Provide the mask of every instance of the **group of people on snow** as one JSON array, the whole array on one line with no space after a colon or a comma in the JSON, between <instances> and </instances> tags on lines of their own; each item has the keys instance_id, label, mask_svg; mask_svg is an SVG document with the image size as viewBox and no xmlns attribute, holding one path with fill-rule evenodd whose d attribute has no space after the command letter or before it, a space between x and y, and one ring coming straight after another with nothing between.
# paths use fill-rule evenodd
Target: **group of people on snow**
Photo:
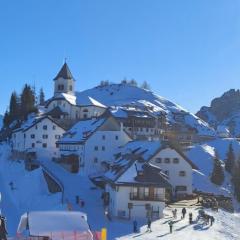
<instances>
[{"instance_id":1,"label":"group of people on snow","mask_svg":"<svg viewBox=\"0 0 240 240\"><path fill-rule=\"evenodd\" d=\"M215 220L214 217L207 214L206 215L202 209L200 212L201 214L202 212L201 217L208 225L210 221L210 223L211 227L212 226ZM151 223L152 223L150 218L148 218L147 221L147 232L152 232L151 227ZM133 223L133 232L136 233L138 232L138 224L136 220L134 220ZM187 211L185 207L183 207L181 211L181 219L185 219L185 217L187 213ZM172 220L168 222L169 228L170 233L174 232L173 231L174 220L173 222ZM193 216L192 212L189 212L188 217L189 215L189 223L190 225L193 224ZM177 210L176 208L172 210L173 218L176 219L177 219ZM200 213L199 216L197 218L198 221L200 218Z\"/></svg>"}]
</instances>

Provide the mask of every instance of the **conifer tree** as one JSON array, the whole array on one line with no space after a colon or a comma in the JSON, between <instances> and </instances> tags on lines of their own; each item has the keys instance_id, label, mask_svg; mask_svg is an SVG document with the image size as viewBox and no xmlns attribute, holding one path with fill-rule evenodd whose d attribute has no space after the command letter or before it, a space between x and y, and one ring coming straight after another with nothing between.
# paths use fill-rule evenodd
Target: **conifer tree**
<instances>
[{"instance_id":1,"label":"conifer tree","mask_svg":"<svg viewBox=\"0 0 240 240\"><path fill-rule=\"evenodd\" d=\"M29 85L25 84L25 85L22 92L21 97L21 111L23 119L26 119L29 113L36 112L37 110L36 106L35 105L35 95L33 90L32 89Z\"/></svg>"},{"instance_id":2,"label":"conifer tree","mask_svg":"<svg viewBox=\"0 0 240 240\"><path fill-rule=\"evenodd\" d=\"M234 193L238 201L240 201L240 162L238 161L236 161L234 165L234 167L232 171L233 178L232 179L233 184L234 188Z\"/></svg>"},{"instance_id":3,"label":"conifer tree","mask_svg":"<svg viewBox=\"0 0 240 240\"><path fill-rule=\"evenodd\" d=\"M6 111L3 118L3 123L4 127L8 127L11 122L10 118L9 113L10 112Z\"/></svg>"},{"instance_id":4,"label":"conifer tree","mask_svg":"<svg viewBox=\"0 0 240 240\"><path fill-rule=\"evenodd\" d=\"M150 90L151 89L149 84L145 81L144 81L141 87L142 88L148 90Z\"/></svg>"},{"instance_id":5,"label":"conifer tree","mask_svg":"<svg viewBox=\"0 0 240 240\"><path fill-rule=\"evenodd\" d=\"M233 167L234 167L235 159L234 153L232 145L232 142L231 144L230 142L229 147L227 154L227 158L225 164L225 170L229 172L230 173L232 173Z\"/></svg>"},{"instance_id":6,"label":"conifer tree","mask_svg":"<svg viewBox=\"0 0 240 240\"><path fill-rule=\"evenodd\" d=\"M14 91L11 96L10 100L9 113L9 118L12 123L15 120L19 119L20 110L19 107L18 97L16 92Z\"/></svg>"},{"instance_id":7,"label":"conifer tree","mask_svg":"<svg viewBox=\"0 0 240 240\"><path fill-rule=\"evenodd\" d=\"M222 167L221 162L218 157L217 153L216 152L214 159L214 163L213 170L211 175L211 179L212 183L216 184L217 185L221 185L223 183L224 179L224 172Z\"/></svg>"},{"instance_id":8,"label":"conifer tree","mask_svg":"<svg viewBox=\"0 0 240 240\"><path fill-rule=\"evenodd\" d=\"M41 87L39 95L39 105L43 106L45 102L45 95L43 90Z\"/></svg>"}]
</instances>

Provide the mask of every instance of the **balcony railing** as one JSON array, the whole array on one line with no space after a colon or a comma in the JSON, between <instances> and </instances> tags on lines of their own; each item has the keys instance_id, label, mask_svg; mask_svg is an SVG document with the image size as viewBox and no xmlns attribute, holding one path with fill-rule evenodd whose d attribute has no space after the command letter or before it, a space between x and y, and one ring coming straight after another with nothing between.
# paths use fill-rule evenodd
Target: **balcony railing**
<instances>
[{"instance_id":1,"label":"balcony railing","mask_svg":"<svg viewBox=\"0 0 240 240\"><path fill-rule=\"evenodd\" d=\"M147 196L143 194L140 194L130 193L130 200L141 201L158 201L165 202L165 200L166 200L164 195L158 194L151 195Z\"/></svg>"}]
</instances>

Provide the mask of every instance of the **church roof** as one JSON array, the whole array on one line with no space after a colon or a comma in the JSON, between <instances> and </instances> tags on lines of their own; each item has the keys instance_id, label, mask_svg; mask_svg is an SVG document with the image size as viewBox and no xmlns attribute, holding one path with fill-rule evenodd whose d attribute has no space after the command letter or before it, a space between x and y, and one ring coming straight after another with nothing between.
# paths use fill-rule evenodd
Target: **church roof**
<instances>
[{"instance_id":1,"label":"church roof","mask_svg":"<svg viewBox=\"0 0 240 240\"><path fill-rule=\"evenodd\" d=\"M57 75L54 79L55 80L60 79L58 78L70 79L74 79L68 66L66 62L65 62L61 69Z\"/></svg>"}]
</instances>

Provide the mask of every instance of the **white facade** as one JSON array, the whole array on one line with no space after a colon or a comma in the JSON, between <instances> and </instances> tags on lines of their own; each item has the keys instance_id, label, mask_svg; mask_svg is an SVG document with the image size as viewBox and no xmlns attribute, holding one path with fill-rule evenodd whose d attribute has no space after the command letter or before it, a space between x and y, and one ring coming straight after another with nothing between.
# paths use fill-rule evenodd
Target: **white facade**
<instances>
[{"instance_id":1,"label":"white facade","mask_svg":"<svg viewBox=\"0 0 240 240\"><path fill-rule=\"evenodd\" d=\"M150 214L151 214L151 217L155 218L159 218L163 217L163 210L165 207L165 202L163 201L153 201L144 199L134 200L132 199L138 199L136 198L138 197L134 198L134 188L136 188L137 187L129 186L119 186L113 187L109 184L107 184L105 190L107 192L109 192L110 199L109 200L109 209L108 209L111 216L113 216L121 218L125 218L129 219L129 214L131 219L144 219L148 218ZM158 188L158 190L154 190L162 194L162 198L164 199L165 195L165 189L163 188ZM146 208L146 204L150 204L150 210L152 214L148 212ZM129 210L128 205L129 207L129 203L133 205L132 206L131 210Z\"/></svg>"},{"instance_id":2,"label":"white facade","mask_svg":"<svg viewBox=\"0 0 240 240\"><path fill-rule=\"evenodd\" d=\"M174 189L175 193L180 194L184 193L191 194L192 194L192 166L175 150L171 148L167 148L163 149L159 152L152 158L150 162L154 165L160 168L167 176L168 174L170 184L174 187ZM176 191L177 188L177 193Z\"/></svg>"},{"instance_id":3,"label":"white facade","mask_svg":"<svg viewBox=\"0 0 240 240\"><path fill-rule=\"evenodd\" d=\"M72 153L79 156L79 162L80 168L79 173L83 175L87 175L105 170L101 163L108 162L112 160L114 154L118 148L118 147L123 145L130 141L131 139L123 130L118 124L117 122L110 119L108 119L103 125L88 138L84 142L77 144L70 144L67 142L59 144L60 151L60 155L66 155Z\"/></svg>"},{"instance_id":4,"label":"white facade","mask_svg":"<svg viewBox=\"0 0 240 240\"><path fill-rule=\"evenodd\" d=\"M29 128L23 129L13 133L12 140L12 146L13 150L20 152L36 152L38 158L39 157L51 158L57 155L58 150L56 147L56 142L63 134L66 131L47 117L41 120L36 122L37 123L33 125Z\"/></svg>"},{"instance_id":5,"label":"white facade","mask_svg":"<svg viewBox=\"0 0 240 240\"><path fill-rule=\"evenodd\" d=\"M101 116L105 111L106 110L105 108L92 105L88 106L79 106L71 103L64 99L59 99L55 98L57 99L51 101L47 106L47 112L51 111L52 110L56 107L60 107L60 109L64 112L68 113L68 117L67 115L66 118L71 119L88 119L88 118ZM73 95L74 100L72 101L76 101L75 97Z\"/></svg>"}]
</instances>

